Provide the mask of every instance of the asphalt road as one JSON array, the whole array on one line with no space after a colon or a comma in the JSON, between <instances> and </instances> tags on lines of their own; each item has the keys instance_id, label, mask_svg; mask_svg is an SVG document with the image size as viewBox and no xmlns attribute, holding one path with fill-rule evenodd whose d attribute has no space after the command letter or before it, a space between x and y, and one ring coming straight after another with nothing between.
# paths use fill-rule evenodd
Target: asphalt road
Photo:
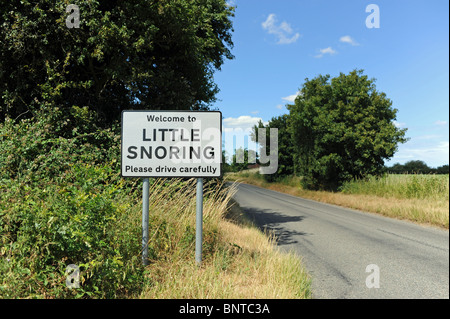
<instances>
[{"instance_id":1,"label":"asphalt road","mask_svg":"<svg viewBox=\"0 0 450 319\"><path fill-rule=\"evenodd\" d=\"M305 199L241 183L234 197L241 207L260 228L275 231L280 249L293 251L302 257L303 262L312 278L313 298L341 299L346 298L366 299L389 298L449 298L449 231L419 225Z\"/></svg>"}]
</instances>

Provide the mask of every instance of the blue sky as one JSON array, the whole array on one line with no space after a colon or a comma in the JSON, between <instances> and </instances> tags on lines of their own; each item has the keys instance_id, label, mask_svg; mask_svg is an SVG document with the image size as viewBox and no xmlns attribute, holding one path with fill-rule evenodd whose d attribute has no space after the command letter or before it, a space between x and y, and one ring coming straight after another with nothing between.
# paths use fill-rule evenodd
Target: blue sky
<instances>
[{"instance_id":1,"label":"blue sky","mask_svg":"<svg viewBox=\"0 0 450 319\"><path fill-rule=\"evenodd\" d=\"M233 20L234 59L226 61L221 70L216 72L214 78L220 89L215 107L222 111L224 118L224 127L229 130L239 127L245 128L261 119L265 122L276 116L287 113L285 105L291 102L306 78L313 78L320 74L328 74L333 77L342 72L347 74L354 69L364 69L364 74L376 79L377 90L384 92L393 102L393 107L398 109L396 125L407 129L408 142L399 146L399 150L387 165L414 160L424 160L431 168L449 163L449 2L445 0L367 0L229 0L237 6ZM373 11L366 12L366 6L376 4L379 9L379 28L367 28L366 19ZM226 151L230 151L229 143L226 139Z\"/></svg>"}]
</instances>

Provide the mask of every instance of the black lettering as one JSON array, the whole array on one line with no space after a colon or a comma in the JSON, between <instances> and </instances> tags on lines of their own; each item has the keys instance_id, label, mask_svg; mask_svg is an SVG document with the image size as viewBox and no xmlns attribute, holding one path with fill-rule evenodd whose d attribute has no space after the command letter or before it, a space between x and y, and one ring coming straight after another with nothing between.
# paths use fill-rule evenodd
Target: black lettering
<instances>
[{"instance_id":1,"label":"black lettering","mask_svg":"<svg viewBox=\"0 0 450 319\"><path fill-rule=\"evenodd\" d=\"M184 130L182 129L181 128L180 141L189 141L188 137L187 139L182 138L184 137L183 131L184 133Z\"/></svg>"},{"instance_id":2,"label":"black lettering","mask_svg":"<svg viewBox=\"0 0 450 319\"><path fill-rule=\"evenodd\" d=\"M132 159L138 158L137 157L137 152L134 151L138 148L135 146L130 146L128 149L128 153L134 154L132 156L128 155L127 154L127 158Z\"/></svg>"},{"instance_id":3,"label":"black lettering","mask_svg":"<svg viewBox=\"0 0 450 319\"><path fill-rule=\"evenodd\" d=\"M172 141L174 141L174 137L173 139L174 135L173 133L174 129L168 129L168 132L172 132Z\"/></svg>"},{"instance_id":4,"label":"black lettering","mask_svg":"<svg viewBox=\"0 0 450 319\"><path fill-rule=\"evenodd\" d=\"M162 138L161 141L165 141L165 132L169 131L167 130L169 129L159 129L160 132L162 132L161 137Z\"/></svg>"},{"instance_id":5,"label":"black lettering","mask_svg":"<svg viewBox=\"0 0 450 319\"><path fill-rule=\"evenodd\" d=\"M179 129L171 129L172 133L172 141L175 141L175 132L179 131L177 130Z\"/></svg>"},{"instance_id":6,"label":"black lettering","mask_svg":"<svg viewBox=\"0 0 450 319\"><path fill-rule=\"evenodd\" d=\"M195 154L195 157L198 159L200 159L200 147L197 148L197 152L196 153L194 147L190 146L190 154L189 159L193 159L192 155Z\"/></svg>"},{"instance_id":7,"label":"black lettering","mask_svg":"<svg viewBox=\"0 0 450 319\"><path fill-rule=\"evenodd\" d=\"M160 115L158 116L151 115L147 115L147 119L148 121L163 122L184 122L184 117L175 117L177 116L168 117Z\"/></svg>"},{"instance_id":8,"label":"black lettering","mask_svg":"<svg viewBox=\"0 0 450 319\"><path fill-rule=\"evenodd\" d=\"M179 159L179 158L178 154L180 150L179 148L175 146L171 146L169 150L169 158L172 159L174 155L177 159Z\"/></svg>"},{"instance_id":9,"label":"black lettering","mask_svg":"<svg viewBox=\"0 0 450 319\"><path fill-rule=\"evenodd\" d=\"M155 149L155 154L156 158L161 159L165 158L167 154L167 151L165 147L161 146L160 146ZM158 154L159 149L160 150L163 150L163 154L162 156Z\"/></svg>"},{"instance_id":10,"label":"black lettering","mask_svg":"<svg viewBox=\"0 0 450 319\"><path fill-rule=\"evenodd\" d=\"M199 136L199 129L192 129L191 132L191 141L200 141ZM197 139L194 138L196 137ZM195 132L197 133L194 133Z\"/></svg>"},{"instance_id":11,"label":"black lettering","mask_svg":"<svg viewBox=\"0 0 450 319\"><path fill-rule=\"evenodd\" d=\"M152 158L152 153L151 155L152 149L152 148L150 145L148 148L148 153L147 150L144 148L146 147L141 146L141 154L140 158L143 159L144 157L144 152L145 154L149 160L150 159Z\"/></svg>"},{"instance_id":12,"label":"black lettering","mask_svg":"<svg viewBox=\"0 0 450 319\"><path fill-rule=\"evenodd\" d=\"M205 148L203 152L204 157L207 159L213 159L214 157L214 148L210 146L209 146L205 147ZM210 150L209 152L207 151Z\"/></svg>"},{"instance_id":13,"label":"black lettering","mask_svg":"<svg viewBox=\"0 0 450 319\"><path fill-rule=\"evenodd\" d=\"M151 139L146 137L146 129L143 129L143 141L153 141Z\"/></svg>"}]
</instances>

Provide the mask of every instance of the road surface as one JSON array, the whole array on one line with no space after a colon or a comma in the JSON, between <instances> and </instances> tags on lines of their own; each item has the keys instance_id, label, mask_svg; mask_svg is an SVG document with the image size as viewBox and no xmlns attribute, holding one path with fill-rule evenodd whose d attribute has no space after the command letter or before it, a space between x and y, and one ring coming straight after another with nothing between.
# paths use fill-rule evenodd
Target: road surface
<instances>
[{"instance_id":1,"label":"road surface","mask_svg":"<svg viewBox=\"0 0 450 319\"><path fill-rule=\"evenodd\" d=\"M278 244L281 249L294 252L301 256L304 264L312 278L313 298L337 299L342 298L449 298L449 231L419 225L305 199L241 183L234 198L248 215L259 227L274 231L278 239Z\"/></svg>"}]
</instances>

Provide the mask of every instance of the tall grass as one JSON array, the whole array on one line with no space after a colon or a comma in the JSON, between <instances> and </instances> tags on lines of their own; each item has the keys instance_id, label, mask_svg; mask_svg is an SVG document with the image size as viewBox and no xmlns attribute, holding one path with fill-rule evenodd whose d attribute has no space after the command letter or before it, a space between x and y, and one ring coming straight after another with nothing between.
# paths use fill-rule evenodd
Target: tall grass
<instances>
[{"instance_id":1,"label":"tall grass","mask_svg":"<svg viewBox=\"0 0 450 319\"><path fill-rule=\"evenodd\" d=\"M387 198L410 199L449 200L449 175L434 175L404 174L388 174L381 177L372 176L364 180L356 180L345 183L342 187L342 192L346 194L360 194L373 195Z\"/></svg>"},{"instance_id":2,"label":"tall grass","mask_svg":"<svg viewBox=\"0 0 450 319\"><path fill-rule=\"evenodd\" d=\"M233 221L224 218L230 209L229 202L236 188L226 188L219 184L205 191L204 207L203 256L202 264L200 268L194 261L195 191L194 180L185 184L175 192L167 191L160 193L158 184L153 189L157 192L151 199L153 210L153 218L160 220L154 224L154 233L158 232L159 226L163 223L171 228L169 246L158 249L165 248L164 258L153 258L146 274L146 285L140 295L141 298L309 298L311 294L310 287L310 279L297 256L282 253L276 250L274 242L255 227L242 223L242 216ZM152 247L152 236L150 231L149 247ZM232 210L236 209L236 203Z\"/></svg>"}]
</instances>

